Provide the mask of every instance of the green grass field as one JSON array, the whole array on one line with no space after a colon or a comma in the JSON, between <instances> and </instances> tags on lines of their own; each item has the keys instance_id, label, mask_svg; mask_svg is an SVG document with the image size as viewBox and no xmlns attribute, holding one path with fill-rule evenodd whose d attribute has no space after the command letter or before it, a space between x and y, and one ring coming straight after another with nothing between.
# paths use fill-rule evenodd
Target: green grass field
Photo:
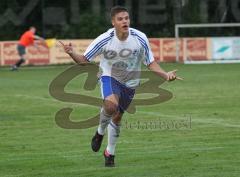
<instances>
[{"instance_id":1,"label":"green grass field","mask_svg":"<svg viewBox=\"0 0 240 177\"><path fill-rule=\"evenodd\" d=\"M185 65L179 64L162 64L163 68L167 70L178 68L178 73L186 80L166 83L160 86L173 93L173 99L160 104L147 106L138 106L135 114L125 114L121 132L116 151L116 168L104 168L102 152L106 144L106 136L100 152L94 154L89 147L92 136L95 132L96 127L85 129L64 129L55 124L55 113L62 108L67 107L73 108L72 119L77 122L98 114L98 107L58 101L49 95L49 86L52 80L69 66L33 67L23 67L19 72L12 72L7 68L0 68L0 177L7 177L75 177L84 176L101 177L138 177L142 176L153 177L239 177L240 169L240 64ZM66 88L67 92L78 94L82 93L99 97L100 93L97 87L94 91L84 91L81 87L86 77L85 75L73 79ZM136 125L140 122L141 126Z\"/></svg>"}]
</instances>

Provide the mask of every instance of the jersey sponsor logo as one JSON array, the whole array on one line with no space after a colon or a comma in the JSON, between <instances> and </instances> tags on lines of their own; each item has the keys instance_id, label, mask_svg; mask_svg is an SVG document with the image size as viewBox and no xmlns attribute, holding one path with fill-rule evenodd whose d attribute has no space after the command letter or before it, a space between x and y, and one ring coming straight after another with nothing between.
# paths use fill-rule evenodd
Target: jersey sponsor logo
<instances>
[{"instance_id":1,"label":"jersey sponsor logo","mask_svg":"<svg viewBox=\"0 0 240 177\"><path fill-rule=\"evenodd\" d=\"M133 53L132 50L128 49L123 49L119 52L119 56L123 58L127 58L128 57Z\"/></svg>"},{"instance_id":2,"label":"jersey sponsor logo","mask_svg":"<svg viewBox=\"0 0 240 177\"><path fill-rule=\"evenodd\" d=\"M104 58L108 59L112 59L116 57L117 56L117 52L112 50L106 50L108 51L104 51Z\"/></svg>"},{"instance_id":3,"label":"jersey sponsor logo","mask_svg":"<svg viewBox=\"0 0 240 177\"><path fill-rule=\"evenodd\" d=\"M105 50L103 53L105 59L111 59L109 60L116 58L116 57L120 57L124 59L128 59L131 55L136 56L138 55L138 51L137 49L133 50L126 48L125 48L121 50L120 49L119 53L113 50Z\"/></svg>"}]
</instances>

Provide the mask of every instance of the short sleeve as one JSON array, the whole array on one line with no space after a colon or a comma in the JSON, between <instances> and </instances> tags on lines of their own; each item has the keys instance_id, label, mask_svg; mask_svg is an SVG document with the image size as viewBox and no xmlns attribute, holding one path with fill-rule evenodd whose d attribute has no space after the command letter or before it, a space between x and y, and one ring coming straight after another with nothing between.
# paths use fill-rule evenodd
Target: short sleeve
<instances>
[{"instance_id":1,"label":"short sleeve","mask_svg":"<svg viewBox=\"0 0 240 177\"><path fill-rule=\"evenodd\" d=\"M146 65L147 65L151 64L154 60L154 58L149 42L148 37L147 39L146 35L142 35L142 37L140 37L140 40L143 42L141 42L144 49L144 59L143 63Z\"/></svg>"},{"instance_id":2,"label":"short sleeve","mask_svg":"<svg viewBox=\"0 0 240 177\"><path fill-rule=\"evenodd\" d=\"M100 55L103 51L104 47L109 41L113 36L113 33L109 33L107 32L102 34L94 40L87 48L83 55L85 56L88 61L89 61L93 60L96 56Z\"/></svg>"}]
</instances>

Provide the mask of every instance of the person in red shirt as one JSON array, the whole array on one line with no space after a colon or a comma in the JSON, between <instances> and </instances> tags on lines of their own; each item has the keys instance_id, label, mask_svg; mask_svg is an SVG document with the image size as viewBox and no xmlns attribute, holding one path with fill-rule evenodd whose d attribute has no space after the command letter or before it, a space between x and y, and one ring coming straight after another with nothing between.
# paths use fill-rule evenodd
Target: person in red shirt
<instances>
[{"instance_id":1,"label":"person in red shirt","mask_svg":"<svg viewBox=\"0 0 240 177\"><path fill-rule=\"evenodd\" d=\"M36 28L32 26L33 27L30 27L28 31L24 32L21 36L17 46L17 50L20 57L20 58L12 67L12 69L13 71L18 69L21 65L21 64L25 62L26 58L26 47L30 46L31 45L37 46L36 45L34 42L34 40L40 40L44 42L44 38L41 37L37 35L35 35L36 31Z\"/></svg>"}]
</instances>

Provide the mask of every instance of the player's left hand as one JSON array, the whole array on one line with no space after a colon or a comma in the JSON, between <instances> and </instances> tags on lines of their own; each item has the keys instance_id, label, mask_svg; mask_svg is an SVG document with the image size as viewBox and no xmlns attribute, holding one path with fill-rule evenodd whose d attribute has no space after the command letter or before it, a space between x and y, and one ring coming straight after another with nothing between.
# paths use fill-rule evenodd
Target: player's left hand
<instances>
[{"instance_id":1,"label":"player's left hand","mask_svg":"<svg viewBox=\"0 0 240 177\"><path fill-rule=\"evenodd\" d=\"M177 76L176 72L178 71L176 70L171 71L167 72L168 77L167 80L168 81L181 80L183 80L183 78L182 78L178 76Z\"/></svg>"}]
</instances>

